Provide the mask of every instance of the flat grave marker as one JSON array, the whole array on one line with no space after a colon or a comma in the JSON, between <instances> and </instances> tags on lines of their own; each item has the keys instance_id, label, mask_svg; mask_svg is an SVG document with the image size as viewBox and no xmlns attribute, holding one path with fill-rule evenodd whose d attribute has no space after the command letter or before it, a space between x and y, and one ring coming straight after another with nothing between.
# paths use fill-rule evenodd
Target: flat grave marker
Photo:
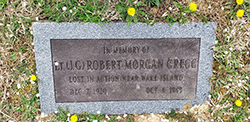
<instances>
[{"instance_id":1,"label":"flat grave marker","mask_svg":"<svg viewBox=\"0 0 250 122\"><path fill-rule=\"evenodd\" d=\"M148 26L142 23L132 24L128 27L123 23L114 23L102 25L91 23L84 24L74 23L37 23L33 23L35 47L35 55L38 74L38 78L42 81L39 85L41 107L43 112L50 113L56 111L59 106L63 107L68 106L71 112L76 112L78 113L86 111L93 113L97 111L101 111L106 114L122 114L127 113L131 114L134 110L138 113L161 113L172 109L183 110L183 105L189 102L191 106L204 103L209 95L210 85L208 79L212 74L212 67L213 55L212 46L215 41L215 37L216 23L211 22L207 24L199 23L189 23L185 25L180 25L176 23L172 25L159 23L152 26Z\"/></svg>"}]
</instances>

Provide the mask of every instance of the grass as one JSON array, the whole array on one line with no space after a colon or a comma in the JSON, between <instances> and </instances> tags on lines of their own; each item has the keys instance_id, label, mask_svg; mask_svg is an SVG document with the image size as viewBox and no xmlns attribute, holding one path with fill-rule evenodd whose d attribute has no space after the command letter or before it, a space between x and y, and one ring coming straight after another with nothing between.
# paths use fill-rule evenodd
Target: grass
<instances>
[{"instance_id":1,"label":"grass","mask_svg":"<svg viewBox=\"0 0 250 122\"><path fill-rule=\"evenodd\" d=\"M86 112L81 114L77 114L79 121L91 121L95 120L102 121L125 121L129 122L136 121L148 121L149 118L153 119L163 120L167 119L171 121L179 120L180 121L214 120L219 121L248 121L250 118L250 71L250 43L249 39L250 15L250 0L245 0L243 5L237 5L235 0L227 0L215 1L209 0L196 2L198 7L196 11L190 11L188 6L191 1L182 1L176 2L172 0L140 0L138 1L132 0L53 0L49 1L39 0L1 0L0 3L0 81L0 121L36 121L40 120L65 121L69 118L68 114L68 110L59 109L59 112L46 116L40 111L39 104L39 94L37 85L38 79L34 85L30 80L30 76L36 73L36 69L34 56L33 35L31 26L33 22L38 20L41 22L45 21L68 22L79 21L83 23L89 22L100 23L100 24L120 21L130 23L143 22L152 25L157 22L168 23L176 22L183 24L190 22L203 22L216 21L218 26L216 32L217 42L213 47L214 52L213 71L212 77L210 79L211 85L210 97L208 101L202 105L191 107L184 107L190 112L186 113L175 111L165 114L156 114L154 119L151 114L138 115L136 114L124 116L122 115L116 115L90 114ZM133 16L129 16L126 10L130 7L134 7L137 13ZM238 9L242 9L246 12L243 17L236 17L236 13ZM239 98L242 102L242 106L236 106L234 103Z\"/></svg>"}]
</instances>

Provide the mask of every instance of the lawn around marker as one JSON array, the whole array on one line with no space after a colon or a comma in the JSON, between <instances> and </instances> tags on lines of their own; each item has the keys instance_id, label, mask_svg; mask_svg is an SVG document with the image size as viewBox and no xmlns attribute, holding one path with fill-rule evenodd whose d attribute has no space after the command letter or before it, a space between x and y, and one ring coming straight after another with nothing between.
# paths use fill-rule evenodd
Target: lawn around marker
<instances>
[{"instance_id":1,"label":"lawn around marker","mask_svg":"<svg viewBox=\"0 0 250 122\"><path fill-rule=\"evenodd\" d=\"M176 120L183 121L207 120L211 121L249 121L250 117L250 78L250 62L249 29L250 25L249 18L250 15L249 0L230 0L214 1L210 0L204 1L181 1L177 2L173 1L155 0L141 0L137 1L133 0L114 0L111 2L107 0L100 1L94 0L84 0L80 1L76 0L63 0L59 1L55 0L46 2L41 0L35 1L20 0L12 1L2 0L0 3L0 36L1 40L0 47L0 107L0 120L5 121L44 121L48 120L57 121L71 121L71 117L75 115L78 121L96 121L100 120L113 121L158 121ZM216 42L210 49L214 51L213 55L214 59L212 68L213 74L211 78L208 78L211 83L211 89L208 101L202 105L198 105L190 109L188 102L185 106L188 112L182 112L173 110L162 114L147 114L139 115L133 114L125 116L121 115L105 115L100 112L91 114L87 112L83 114L75 114L71 113L72 116L66 116L71 111L60 109L53 114L48 115L42 112L40 108L40 97L38 89L39 77L36 72L35 55L34 51L32 22L42 22L46 21L61 22L76 22L86 23L91 22L101 24L115 22L126 22L128 27L133 23L142 22L152 26L156 23L174 23L185 24L193 22L201 22L205 23L212 22L217 22L216 37ZM134 8L134 10L128 12L129 8Z\"/></svg>"}]
</instances>

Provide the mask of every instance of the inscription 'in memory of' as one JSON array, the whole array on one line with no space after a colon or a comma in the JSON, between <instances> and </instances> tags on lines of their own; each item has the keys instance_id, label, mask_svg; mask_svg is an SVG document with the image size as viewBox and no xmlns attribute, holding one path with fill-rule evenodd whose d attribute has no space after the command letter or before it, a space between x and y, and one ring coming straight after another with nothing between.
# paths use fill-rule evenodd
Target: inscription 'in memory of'
<instances>
[{"instance_id":1,"label":"inscription 'in memory of'","mask_svg":"<svg viewBox=\"0 0 250 122\"><path fill-rule=\"evenodd\" d=\"M199 54L200 38L167 38L165 39L100 39L96 40L86 39L76 39L72 40L66 39L51 39L54 85L56 102L79 102L102 101L122 101L145 100L170 100L191 99L195 99L197 78L199 59Z\"/></svg>"}]
</instances>

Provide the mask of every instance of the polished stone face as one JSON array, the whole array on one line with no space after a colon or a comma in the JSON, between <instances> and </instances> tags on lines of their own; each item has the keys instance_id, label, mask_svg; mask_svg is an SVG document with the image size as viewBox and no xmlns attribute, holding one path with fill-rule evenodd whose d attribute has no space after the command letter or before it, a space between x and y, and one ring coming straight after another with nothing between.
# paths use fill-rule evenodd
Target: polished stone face
<instances>
[{"instance_id":1,"label":"polished stone face","mask_svg":"<svg viewBox=\"0 0 250 122\"><path fill-rule=\"evenodd\" d=\"M113 101L160 100L190 100L195 98L199 60L200 38L164 38L162 39L82 39L73 40L71 39L51 39L52 61L56 102L58 103L63 102Z\"/></svg>"}]
</instances>

